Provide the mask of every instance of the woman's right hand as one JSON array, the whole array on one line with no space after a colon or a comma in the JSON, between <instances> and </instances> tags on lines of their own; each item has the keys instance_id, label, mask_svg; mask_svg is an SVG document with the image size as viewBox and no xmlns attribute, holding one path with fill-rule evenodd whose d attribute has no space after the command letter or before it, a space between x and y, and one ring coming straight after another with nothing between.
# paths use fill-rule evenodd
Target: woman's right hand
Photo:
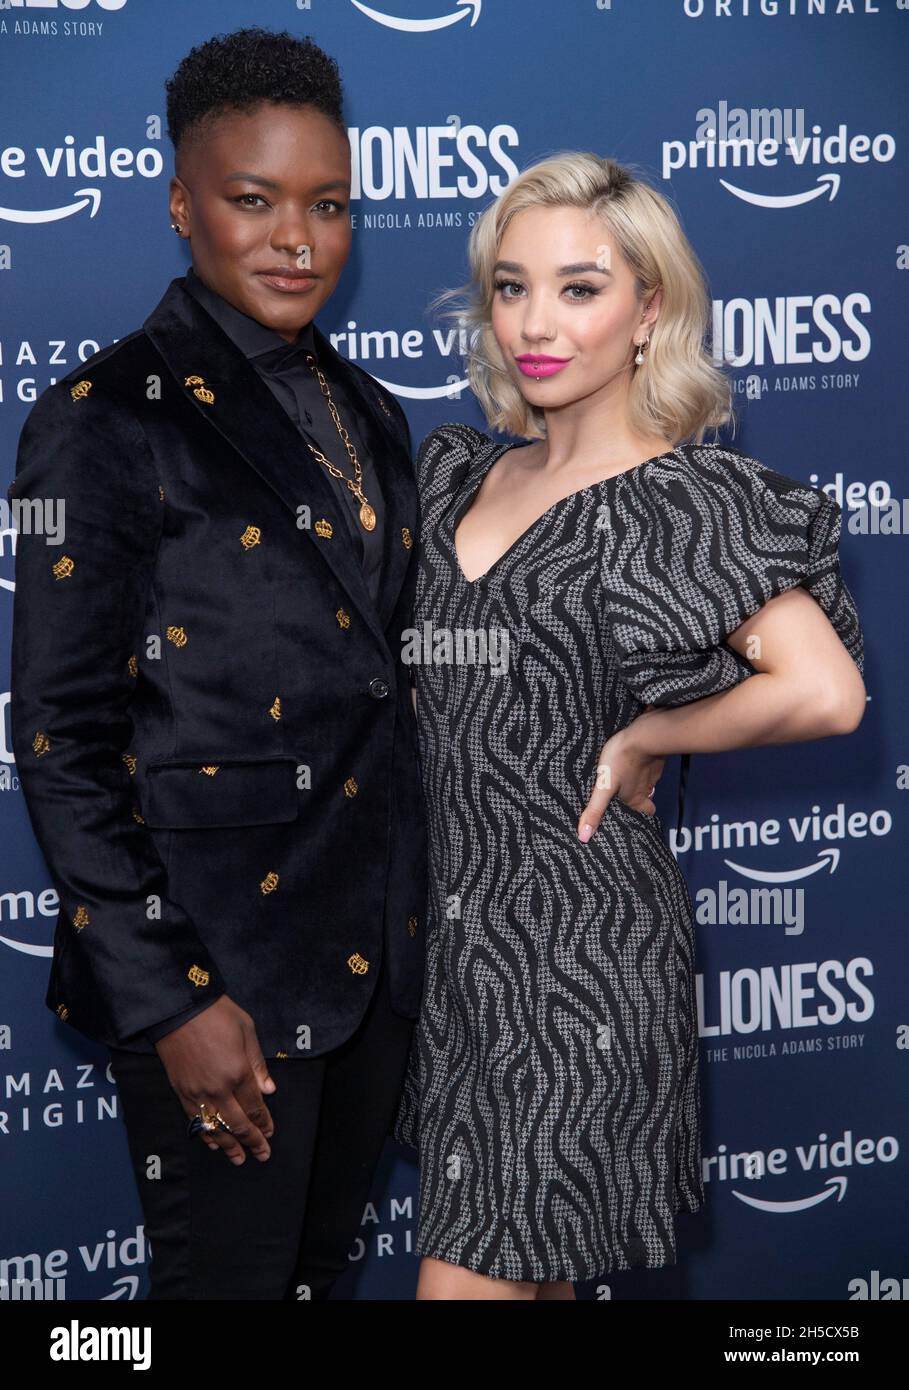
<instances>
[{"instance_id":1,"label":"woman's right hand","mask_svg":"<svg viewBox=\"0 0 909 1390\"><path fill-rule=\"evenodd\" d=\"M260 1047L252 1017L226 995L221 995L215 1002L158 1041L155 1047L189 1120L197 1116L203 1104L207 1113L219 1112L231 1130L200 1131L200 1138L211 1148L221 1148L233 1163L245 1163L244 1146L260 1161L267 1160L271 1151L267 1140L274 1133L274 1123L261 1095L277 1090Z\"/></svg>"},{"instance_id":2,"label":"woman's right hand","mask_svg":"<svg viewBox=\"0 0 909 1390\"><path fill-rule=\"evenodd\" d=\"M631 731L638 720L646 719L653 707L648 705L631 723L610 736L601 748L596 771L595 785L580 816L576 826L578 837L584 843L588 842L597 829L612 798L616 796L632 809L649 816L657 812L651 797L665 767L665 758L650 754L641 754L633 745ZM634 804L640 800L642 805Z\"/></svg>"}]
</instances>

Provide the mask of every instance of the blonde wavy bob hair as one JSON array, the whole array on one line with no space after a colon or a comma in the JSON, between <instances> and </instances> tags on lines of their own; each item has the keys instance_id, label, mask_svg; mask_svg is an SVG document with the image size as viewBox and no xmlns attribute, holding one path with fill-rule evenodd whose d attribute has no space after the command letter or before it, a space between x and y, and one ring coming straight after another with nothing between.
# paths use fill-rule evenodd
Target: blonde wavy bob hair
<instances>
[{"instance_id":1,"label":"blonde wavy bob hair","mask_svg":"<svg viewBox=\"0 0 909 1390\"><path fill-rule=\"evenodd\" d=\"M546 438L544 413L527 402L505 363L492 329L491 312L495 291L493 270L506 227L517 213L532 206L576 207L600 217L635 278L636 294L643 306L661 286L663 297L642 366L633 365L628 409L631 428L644 436L661 435L676 445L683 442L703 443L706 429L716 430L733 418L731 384L723 370L715 365L706 344L711 321L711 302L703 269L668 200L628 167L590 152L566 152L528 167L479 217L469 236L470 282L456 289L444 291L431 302L432 310L454 298L460 307L444 311L443 317L455 318L467 329L466 375L491 428L527 438Z\"/></svg>"}]
</instances>

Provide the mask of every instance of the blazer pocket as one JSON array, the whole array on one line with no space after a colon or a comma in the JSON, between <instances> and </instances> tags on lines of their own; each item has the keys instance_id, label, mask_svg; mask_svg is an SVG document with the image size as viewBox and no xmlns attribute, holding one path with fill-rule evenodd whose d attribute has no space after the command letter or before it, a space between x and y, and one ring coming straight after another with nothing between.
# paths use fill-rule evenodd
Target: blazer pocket
<instances>
[{"instance_id":1,"label":"blazer pocket","mask_svg":"<svg viewBox=\"0 0 909 1390\"><path fill-rule=\"evenodd\" d=\"M147 764L144 820L151 828L180 829L243 827L293 821L298 816L297 759L289 757L212 761L193 759L165 760Z\"/></svg>"}]
</instances>

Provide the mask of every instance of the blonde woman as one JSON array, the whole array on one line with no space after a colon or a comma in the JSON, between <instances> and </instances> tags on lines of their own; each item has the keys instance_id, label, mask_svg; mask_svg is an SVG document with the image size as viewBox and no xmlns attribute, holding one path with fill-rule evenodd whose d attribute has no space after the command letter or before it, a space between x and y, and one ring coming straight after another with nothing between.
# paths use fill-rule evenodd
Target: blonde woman
<instances>
[{"instance_id":1,"label":"blonde woman","mask_svg":"<svg viewBox=\"0 0 909 1390\"><path fill-rule=\"evenodd\" d=\"M418 1298L573 1298L572 1283L624 1269L676 1263L675 1214L702 1206L693 914L684 879L664 839L651 797L667 756L840 736L855 730L864 713L863 646L858 614L838 568L839 506L828 496L704 435L731 420L729 382L704 349L710 303L699 263L666 199L628 169L590 153L568 153L531 167L483 214L472 231L469 380L491 428L521 437L515 445L456 422L432 430L418 450L422 545L413 636L418 727L430 831L431 896L423 1002L395 1135L419 1150Z\"/></svg>"}]
</instances>

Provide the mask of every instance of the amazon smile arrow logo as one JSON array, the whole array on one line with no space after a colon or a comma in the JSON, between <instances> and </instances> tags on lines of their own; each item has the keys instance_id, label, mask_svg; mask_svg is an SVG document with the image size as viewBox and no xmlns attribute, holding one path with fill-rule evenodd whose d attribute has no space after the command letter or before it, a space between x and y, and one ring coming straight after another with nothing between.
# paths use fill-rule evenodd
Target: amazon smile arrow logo
<instances>
[{"instance_id":1,"label":"amazon smile arrow logo","mask_svg":"<svg viewBox=\"0 0 909 1390\"><path fill-rule=\"evenodd\" d=\"M840 850L834 847L821 850L815 862L797 869L774 871L751 868L730 859L724 859L723 862L745 878L762 883L786 883L809 877L827 868L832 875L839 864Z\"/></svg>"},{"instance_id":2,"label":"amazon smile arrow logo","mask_svg":"<svg viewBox=\"0 0 909 1390\"><path fill-rule=\"evenodd\" d=\"M386 14L357 0L352 0L353 5L368 18L384 26L401 32L416 33L430 32L449 27L471 15L470 27L474 26L479 19L482 7L482 0L456 0L458 8L453 12L432 19L410 19Z\"/></svg>"},{"instance_id":3,"label":"amazon smile arrow logo","mask_svg":"<svg viewBox=\"0 0 909 1390\"><path fill-rule=\"evenodd\" d=\"M377 376L371 373L378 382L392 392L401 397L417 400L433 400L443 398L457 399L460 395L469 385L468 379L463 377L453 382L449 382L438 386L420 387L398 384Z\"/></svg>"},{"instance_id":4,"label":"amazon smile arrow logo","mask_svg":"<svg viewBox=\"0 0 909 1390\"><path fill-rule=\"evenodd\" d=\"M733 1194L738 1200L755 1209L776 1214L786 1214L809 1209L837 1194L837 1202L844 1200L848 1181L844 1175L838 1175L827 1180L822 1191L801 1199L775 1201L757 1198L733 1189Z\"/></svg>"},{"instance_id":5,"label":"amazon smile arrow logo","mask_svg":"<svg viewBox=\"0 0 909 1390\"><path fill-rule=\"evenodd\" d=\"M42 957L53 957L53 946L20 941L0 935L0 944L8 946L12 949L28 955Z\"/></svg>"},{"instance_id":6,"label":"amazon smile arrow logo","mask_svg":"<svg viewBox=\"0 0 909 1390\"><path fill-rule=\"evenodd\" d=\"M759 207L777 209L794 207L811 201L829 193L829 201L833 201L839 190L842 176L832 172L819 175L817 183L822 186L794 194L769 195L755 193L736 186L724 179L719 180L720 184L735 196L746 202Z\"/></svg>"},{"instance_id":7,"label":"amazon smile arrow logo","mask_svg":"<svg viewBox=\"0 0 909 1390\"><path fill-rule=\"evenodd\" d=\"M100 207L101 193L99 189L88 188L74 191L75 201L57 208L32 210L0 207L0 219L23 224L33 224L53 222L73 215L90 206L90 217L94 219Z\"/></svg>"}]
</instances>

